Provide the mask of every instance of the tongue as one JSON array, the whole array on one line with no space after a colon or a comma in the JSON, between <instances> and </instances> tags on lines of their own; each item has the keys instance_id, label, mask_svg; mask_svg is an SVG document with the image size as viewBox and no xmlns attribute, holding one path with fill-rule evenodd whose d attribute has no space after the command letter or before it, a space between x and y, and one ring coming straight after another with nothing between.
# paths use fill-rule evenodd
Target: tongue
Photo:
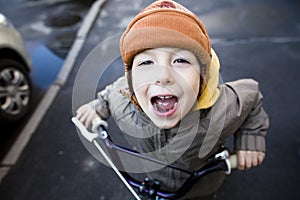
<instances>
[{"instance_id":1,"label":"tongue","mask_svg":"<svg viewBox=\"0 0 300 200\"><path fill-rule=\"evenodd\" d=\"M177 98L175 97L171 97L173 98L162 99L164 98L155 98L153 102L154 108L160 112L164 112L163 113L168 111L174 108L175 105L177 101Z\"/></svg>"}]
</instances>

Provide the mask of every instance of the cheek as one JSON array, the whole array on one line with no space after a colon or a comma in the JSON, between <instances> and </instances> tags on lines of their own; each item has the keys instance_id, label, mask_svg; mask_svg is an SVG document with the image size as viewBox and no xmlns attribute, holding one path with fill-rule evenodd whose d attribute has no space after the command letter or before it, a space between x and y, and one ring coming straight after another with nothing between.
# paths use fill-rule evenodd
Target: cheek
<instances>
[{"instance_id":1,"label":"cheek","mask_svg":"<svg viewBox=\"0 0 300 200\"><path fill-rule=\"evenodd\" d=\"M145 105L146 107L148 103L146 102L148 102L147 99L148 99L147 96L147 91L146 87L140 87L139 89L135 90L134 91L136 97L139 104L144 111L145 109Z\"/></svg>"},{"instance_id":2,"label":"cheek","mask_svg":"<svg viewBox=\"0 0 300 200\"><path fill-rule=\"evenodd\" d=\"M200 89L200 74L199 70L197 70L198 68L193 67L189 72L189 73L186 78L187 78L188 81L192 91L196 97L197 96L198 96Z\"/></svg>"},{"instance_id":3,"label":"cheek","mask_svg":"<svg viewBox=\"0 0 300 200\"><path fill-rule=\"evenodd\" d=\"M150 84L154 79L153 75L154 76L153 70L145 68L141 69L142 68L133 68L131 73L132 77L132 85L134 92L138 92L141 89L145 87Z\"/></svg>"},{"instance_id":4,"label":"cheek","mask_svg":"<svg viewBox=\"0 0 300 200\"><path fill-rule=\"evenodd\" d=\"M179 73L178 74L177 80L180 80L180 84L182 89L186 94L191 95L190 97L196 98L197 97L200 90L200 77L199 73L195 70L190 70L188 71L187 71Z\"/></svg>"},{"instance_id":5,"label":"cheek","mask_svg":"<svg viewBox=\"0 0 300 200\"><path fill-rule=\"evenodd\" d=\"M194 80L191 82L191 87L195 95L198 96L198 95L200 91L200 76L201 75L197 76L190 80Z\"/></svg>"},{"instance_id":6,"label":"cheek","mask_svg":"<svg viewBox=\"0 0 300 200\"><path fill-rule=\"evenodd\" d=\"M146 104L147 106L147 93L149 86L151 82L151 76L148 76L149 73L145 72L147 71L137 69L133 69L132 72L132 85L133 91L136 97L139 104L142 108L144 111Z\"/></svg>"}]
</instances>

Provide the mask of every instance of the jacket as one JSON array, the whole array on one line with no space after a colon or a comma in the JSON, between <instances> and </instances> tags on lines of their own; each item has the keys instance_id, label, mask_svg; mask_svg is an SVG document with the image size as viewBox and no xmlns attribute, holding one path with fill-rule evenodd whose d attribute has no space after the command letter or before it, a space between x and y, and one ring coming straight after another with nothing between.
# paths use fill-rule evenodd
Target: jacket
<instances>
[{"instance_id":1,"label":"jacket","mask_svg":"<svg viewBox=\"0 0 300 200\"><path fill-rule=\"evenodd\" d=\"M234 150L240 150L261 151L265 152L265 138L269 123L268 116L262 106L262 102L263 98L257 82L251 79L244 79L232 82L225 83L218 86L219 95L215 103L210 107L206 109L192 110L183 118L179 124L170 129L160 129L154 125L148 117L139 109L124 95L124 91L128 90L128 86L125 77L121 77L115 82L107 87L102 91L98 93L98 98L90 103L96 110L102 119L108 119L111 115L118 126L124 134L132 148L142 153L159 160L168 164L173 164L184 169L195 170L199 169L205 162L222 144L226 144L227 140L230 136L234 136ZM161 187L168 190L177 190L189 176L179 171L155 165L145 161L140 164L130 164L124 169L128 172L146 172L150 178L158 179L161 183ZM208 176L199 182L196 191L202 195L207 195L217 191L224 178L224 173L216 173Z\"/></svg>"}]
</instances>

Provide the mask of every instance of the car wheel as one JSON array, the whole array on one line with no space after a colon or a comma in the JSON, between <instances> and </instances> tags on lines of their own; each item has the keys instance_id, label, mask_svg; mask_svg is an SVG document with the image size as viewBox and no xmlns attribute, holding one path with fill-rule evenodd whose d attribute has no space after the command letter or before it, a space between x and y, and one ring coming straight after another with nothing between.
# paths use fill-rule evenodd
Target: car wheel
<instances>
[{"instance_id":1,"label":"car wheel","mask_svg":"<svg viewBox=\"0 0 300 200\"><path fill-rule=\"evenodd\" d=\"M0 59L0 119L7 121L15 121L21 119L28 111L31 100L32 91L32 87L31 82L28 75L25 70L23 65L20 63L10 59Z\"/></svg>"}]
</instances>

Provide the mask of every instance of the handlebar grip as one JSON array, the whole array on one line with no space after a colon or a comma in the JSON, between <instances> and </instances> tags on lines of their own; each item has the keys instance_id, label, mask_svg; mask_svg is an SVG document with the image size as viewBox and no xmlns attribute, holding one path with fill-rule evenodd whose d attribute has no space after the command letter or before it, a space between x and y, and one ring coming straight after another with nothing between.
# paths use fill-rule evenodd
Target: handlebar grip
<instances>
[{"instance_id":1,"label":"handlebar grip","mask_svg":"<svg viewBox=\"0 0 300 200\"><path fill-rule=\"evenodd\" d=\"M231 156L225 160L227 167L227 171L225 172L228 176L231 172L231 169L233 169L237 168L238 164L238 159L236 154L231 154L233 155L229 155Z\"/></svg>"},{"instance_id":2,"label":"handlebar grip","mask_svg":"<svg viewBox=\"0 0 300 200\"><path fill-rule=\"evenodd\" d=\"M93 119L92 124L92 130L93 132L97 132L98 131L98 127L101 126L105 127L107 130L108 124L108 123L100 118L98 115L97 117Z\"/></svg>"},{"instance_id":3,"label":"handlebar grip","mask_svg":"<svg viewBox=\"0 0 300 200\"><path fill-rule=\"evenodd\" d=\"M236 154L232 154L228 159L229 160L231 169L233 169L237 168L238 164L238 159Z\"/></svg>"}]
</instances>

